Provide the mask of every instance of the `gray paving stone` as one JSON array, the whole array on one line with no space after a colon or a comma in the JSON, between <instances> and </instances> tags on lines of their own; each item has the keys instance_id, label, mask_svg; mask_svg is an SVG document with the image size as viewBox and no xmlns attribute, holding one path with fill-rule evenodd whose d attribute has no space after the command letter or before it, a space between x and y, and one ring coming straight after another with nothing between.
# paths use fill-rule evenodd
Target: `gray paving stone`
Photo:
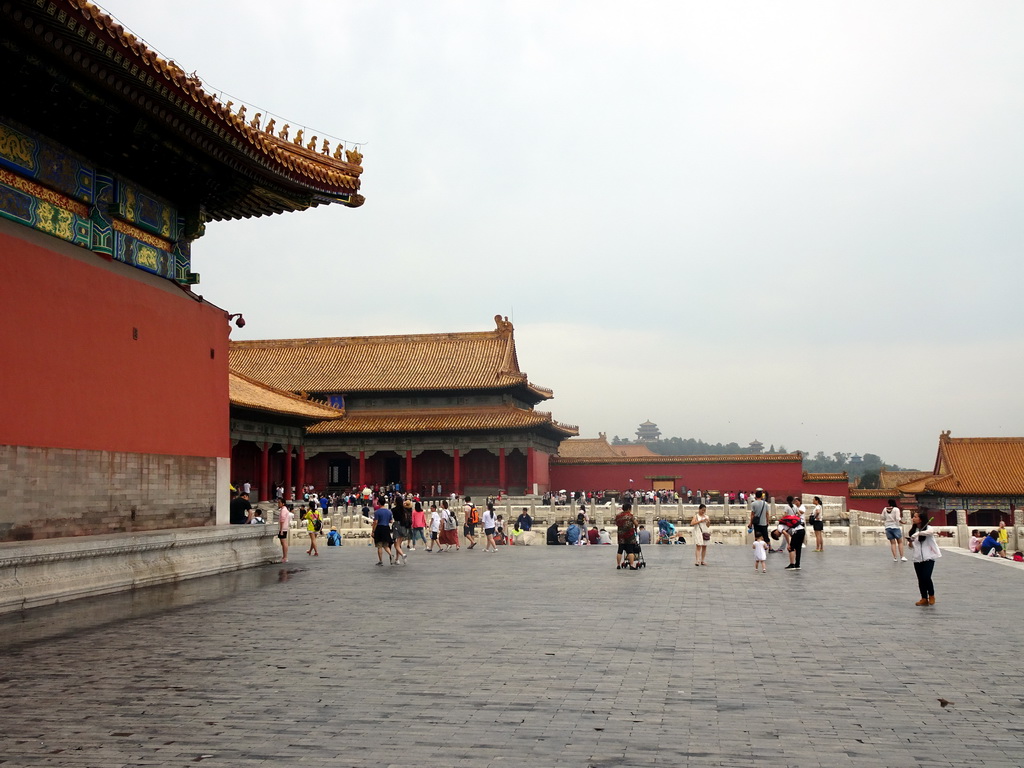
<instances>
[{"instance_id":1,"label":"gray paving stone","mask_svg":"<svg viewBox=\"0 0 1024 768\"><path fill-rule=\"evenodd\" d=\"M936 566L937 606L918 609L912 565L892 563L880 548L840 548L805 556L801 572L785 572L773 554L766 577L753 573L751 553L737 547L713 547L708 568L693 568L690 547L647 547L647 570L616 572L610 548L533 547L445 554L411 552L408 566L376 568L370 547L351 545L308 559L299 548L291 564L50 608L0 620L0 766L538 766L1016 766L1024 764L1024 680L1018 648L1024 622L1010 601L1024 583L1024 571L949 552ZM955 702L942 710L939 696Z\"/></svg>"}]
</instances>

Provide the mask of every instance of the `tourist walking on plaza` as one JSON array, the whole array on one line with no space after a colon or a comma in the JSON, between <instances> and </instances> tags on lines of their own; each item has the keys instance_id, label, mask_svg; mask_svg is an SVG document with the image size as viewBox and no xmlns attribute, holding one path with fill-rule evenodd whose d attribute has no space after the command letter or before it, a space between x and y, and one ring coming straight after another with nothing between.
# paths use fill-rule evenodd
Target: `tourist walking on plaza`
<instances>
[{"instance_id":1,"label":"tourist walking on plaza","mask_svg":"<svg viewBox=\"0 0 1024 768\"><path fill-rule=\"evenodd\" d=\"M768 545L764 538L759 534L755 534L755 540L752 546L755 558L754 566L755 572L760 568L762 573L766 573L766 565Z\"/></svg>"},{"instance_id":2,"label":"tourist walking on plaza","mask_svg":"<svg viewBox=\"0 0 1024 768\"><path fill-rule=\"evenodd\" d=\"M469 543L468 550L474 549L476 543L476 526L479 522L479 513L475 505L472 504L470 496L466 496L463 508L464 516L464 528L463 532L466 539Z\"/></svg>"},{"instance_id":3,"label":"tourist walking on plaza","mask_svg":"<svg viewBox=\"0 0 1024 768\"><path fill-rule=\"evenodd\" d=\"M497 519L494 512L493 504L488 503L487 507L483 514L482 522L486 539L485 544L485 552L497 552L496 548L495 533L497 525Z\"/></svg>"},{"instance_id":4,"label":"tourist walking on plaza","mask_svg":"<svg viewBox=\"0 0 1024 768\"><path fill-rule=\"evenodd\" d=\"M764 493L761 489L755 492L755 499L751 506L750 523L750 527L755 535L761 534L763 539L767 543L769 539L768 529L769 507L768 502L763 499Z\"/></svg>"},{"instance_id":5,"label":"tourist walking on plaza","mask_svg":"<svg viewBox=\"0 0 1024 768\"><path fill-rule=\"evenodd\" d=\"M705 559L708 544L711 538L710 527L710 519L704 504L700 504L697 511L693 516L691 520L695 551L695 566L701 566L706 565Z\"/></svg>"},{"instance_id":6,"label":"tourist walking on plaza","mask_svg":"<svg viewBox=\"0 0 1024 768\"><path fill-rule=\"evenodd\" d=\"M439 537L441 518L435 503L432 503L430 509L431 514L430 523L430 542L427 551L431 553L436 545L440 552L441 544Z\"/></svg>"},{"instance_id":7,"label":"tourist walking on plaza","mask_svg":"<svg viewBox=\"0 0 1024 768\"><path fill-rule=\"evenodd\" d=\"M412 501L402 501L401 496L396 495L393 510L393 521L392 525L395 551L395 561L404 564L407 559L407 554L401 549L402 542L410 538L411 531Z\"/></svg>"},{"instance_id":8,"label":"tourist walking on plaza","mask_svg":"<svg viewBox=\"0 0 1024 768\"><path fill-rule=\"evenodd\" d=\"M279 508L278 512L279 522L279 527L278 536L282 550L282 563L288 562L288 553L289 543L288 539L290 532L290 525L292 517L292 512L287 506L282 497L279 501Z\"/></svg>"},{"instance_id":9,"label":"tourist walking on plaza","mask_svg":"<svg viewBox=\"0 0 1024 768\"><path fill-rule=\"evenodd\" d=\"M421 502L415 501L413 505L412 518L412 537L410 541L410 548L415 551L415 545L417 537L421 540L425 549L427 544L425 535L426 519L424 511Z\"/></svg>"},{"instance_id":10,"label":"tourist walking on plaza","mask_svg":"<svg viewBox=\"0 0 1024 768\"><path fill-rule=\"evenodd\" d=\"M922 512L916 511L912 515L912 526L908 535L908 545L911 549L921 598L915 605L922 606L935 604L935 592L932 577L935 561L942 556L933 530L925 520Z\"/></svg>"},{"instance_id":11,"label":"tourist walking on plaza","mask_svg":"<svg viewBox=\"0 0 1024 768\"><path fill-rule=\"evenodd\" d=\"M814 505L811 515L810 520L815 537L815 552L823 552L823 506L822 499L818 496L813 497Z\"/></svg>"},{"instance_id":12,"label":"tourist walking on plaza","mask_svg":"<svg viewBox=\"0 0 1024 768\"><path fill-rule=\"evenodd\" d=\"M901 512L894 499L890 497L887 501L887 506L881 514L886 536L889 541L894 562L899 561L908 561L904 554L903 547L901 521Z\"/></svg>"},{"instance_id":13,"label":"tourist walking on plaza","mask_svg":"<svg viewBox=\"0 0 1024 768\"><path fill-rule=\"evenodd\" d=\"M385 506L383 498L377 497L374 502L374 510L371 534L373 541L377 548L378 566L382 566L382 553L385 549L389 556L389 560L393 566L395 560L391 548L393 541L391 527L393 512Z\"/></svg>"},{"instance_id":14,"label":"tourist walking on plaza","mask_svg":"<svg viewBox=\"0 0 1024 768\"><path fill-rule=\"evenodd\" d=\"M458 535L458 521L457 516L454 510L449 508L447 500L442 500L442 526L443 530L442 539L442 543L446 546L440 551L450 551L453 545L457 551L460 549Z\"/></svg>"},{"instance_id":15,"label":"tourist walking on plaza","mask_svg":"<svg viewBox=\"0 0 1024 768\"><path fill-rule=\"evenodd\" d=\"M631 512L631 502L623 502L621 511L615 516L614 520L618 530L618 545L616 557L617 569L627 568L633 570L637 570L635 560L638 547L636 533L637 529L635 519ZM628 564L622 562L625 553Z\"/></svg>"}]
</instances>

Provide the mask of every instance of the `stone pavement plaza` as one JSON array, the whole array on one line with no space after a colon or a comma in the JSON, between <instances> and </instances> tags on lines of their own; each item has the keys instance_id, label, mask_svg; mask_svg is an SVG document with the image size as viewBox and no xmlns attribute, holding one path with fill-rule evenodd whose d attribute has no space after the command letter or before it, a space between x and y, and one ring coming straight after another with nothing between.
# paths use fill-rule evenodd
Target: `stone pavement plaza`
<instances>
[{"instance_id":1,"label":"stone pavement plaza","mask_svg":"<svg viewBox=\"0 0 1024 768\"><path fill-rule=\"evenodd\" d=\"M291 563L0 618L0 766L601 766L1019 766L1024 764L1024 685L1020 649L1024 569L948 550L936 566L937 606L919 609L912 563L894 563L882 547L842 547L818 555L806 549L801 572L782 571L784 555L771 555L768 575L754 575L750 550L722 545L709 548L709 567L693 567L691 546L646 546L649 568L634 573L614 571L612 547L520 547L446 554L411 552L407 566L376 568L370 547L353 543L308 559L297 540Z\"/></svg>"}]
</instances>

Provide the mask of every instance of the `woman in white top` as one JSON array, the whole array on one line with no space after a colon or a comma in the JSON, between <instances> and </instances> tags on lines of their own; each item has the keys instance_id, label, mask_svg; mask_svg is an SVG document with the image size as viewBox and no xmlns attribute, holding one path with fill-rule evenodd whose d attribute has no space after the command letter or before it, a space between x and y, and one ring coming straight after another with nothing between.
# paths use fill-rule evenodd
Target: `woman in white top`
<instances>
[{"instance_id":1,"label":"woman in white top","mask_svg":"<svg viewBox=\"0 0 1024 768\"><path fill-rule=\"evenodd\" d=\"M892 556L894 561L906 561L907 559L904 555L903 547L901 521L901 513L895 499L890 498L882 513L882 521L885 529L885 533L891 547Z\"/></svg>"},{"instance_id":2,"label":"woman in white top","mask_svg":"<svg viewBox=\"0 0 1024 768\"><path fill-rule=\"evenodd\" d=\"M700 504L697 513L692 517L691 522L695 547L695 566L702 566L706 565L705 559L706 555L707 545L710 539L710 519L706 511L706 505Z\"/></svg>"},{"instance_id":3,"label":"woman in white top","mask_svg":"<svg viewBox=\"0 0 1024 768\"><path fill-rule=\"evenodd\" d=\"M432 503L430 509L431 514L430 523L430 530L431 536L430 543L426 550L429 552L433 551L434 544L437 544L440 552L441 543L437 540L440 529L441 517L437 509L436 504Z\"/></svg>"},{"instance_id":4,"label":"woman in white top","mask_svg":"<svg viewBox=\"0 0 1024 768\"><path fill-rule=\"evenodd\" d=\"M934 531L923 518L921 512L915 511L912 516L912 526L908 535L908 545L912 551L921 599L914 604L918 606L935 605L935 594L932 577L935 561L941 557L941 552L934 535Z\"/></svg>"},{"instance_id":5,"label":"woman in white top","mask_svg":"<svg viewBox=\"0 0 1024 768\"><path fill-rule=\"evenodd\" d=\"M823 552L823 507L821 498L815 495L813 509L811 513L810 520L815 537L816 552Z\"/></svg>"},{"instance_id":6,"label":"woman in white top","mask_svg":"<svg viewBox=\"0 0 1024 768\"><path fill-rule=\"evenodd\" d=\"M487 507L482 516L482 522L486 538L485 547L485 552L496 552L495 530L496 528L496 517L492 503L488 502Z\"/></svg>"},{"instance_id":7,"label":"woman in white top","mask_svg":"<svg viewBox=\"0 0 1024 768\"><path fill-rule=\"evenodd\" d=\"M288 508L282 497L279 501L280 504L278 513L279 519L279 529L278 536L282 549L282 563L288 562L288 552L289 542L288 540L292 513Z\"/></svg>"}]
</instances>

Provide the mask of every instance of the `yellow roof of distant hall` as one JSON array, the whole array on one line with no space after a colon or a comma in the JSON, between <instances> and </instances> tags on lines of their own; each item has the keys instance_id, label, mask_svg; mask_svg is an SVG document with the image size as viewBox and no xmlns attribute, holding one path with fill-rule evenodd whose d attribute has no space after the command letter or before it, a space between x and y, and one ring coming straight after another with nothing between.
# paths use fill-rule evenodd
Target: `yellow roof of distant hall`
<instances>
[{"instance_id":1,"label":"yellow roof of distant hall","mask_svg":"<svg viewBox=\"0 0 1024 768\"><path fill-rule=\"evenodd\" d=\"M408 391L489 390L523 387L538 401L552 397L551 390L533 385L518 367L512 324L498 315L495 330L482 332L247 341L232 342L230 346L230 368L281 390L314 392L363 393Z\"/></svg>"},{"instance_id":2,"label":"yellow roof of distant hall","mask_svg":"<svg viewBox=\"0 0 1024 768\"><path fill-rule=\"evenodd\" d=\"M229 372L229 389L230 403L234 406L294 417L312 421L337 418L345 414L342 410L286 392L276 390L235 372Z\"/></svg>"},{"instance_id":3,"label":"yellow roof of distant hall","mask_svg":"<svg viewBox=\"0 0 1024 768\"><path fill-rule=\"evenodd\" d=\"M934 472L930 475L901 484L899 490L906 493L923 494L933 493L954 496L1024 496L1024 437L986 438L952 438L947 430L940 435L939 447Z\"/></svg>"}]
</instances>

